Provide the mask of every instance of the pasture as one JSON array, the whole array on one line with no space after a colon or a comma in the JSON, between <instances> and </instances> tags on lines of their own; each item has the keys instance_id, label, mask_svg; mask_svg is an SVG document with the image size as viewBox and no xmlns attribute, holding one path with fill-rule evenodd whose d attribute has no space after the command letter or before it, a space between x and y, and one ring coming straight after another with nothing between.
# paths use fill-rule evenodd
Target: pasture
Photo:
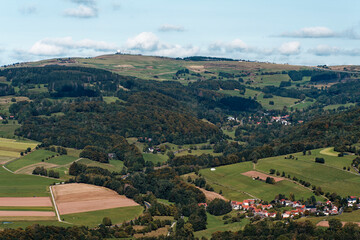
<instances>
[{"instance_id":1,"label":"pasture","mask_svg":"<svg viewBox=\"0 0 360 240\"><path fill-rule=\"evenodd\" d=\"M218 193L221 189L224 197L230 200L240 201L245 199L254 198L270 201L274 199L276 195L280 193L289 196L290 193L294 193L297 199L303 198L306 199L313 195L311 191L290 181L286 180L278 182L275 184L268 184L262 181L255 180L242 174L243 173L253 170L253 166L251 162L244 162L225 166L217 167L215 171L211 171L210 169L204 169L200 170L201 174L214 189Z\"/></svg>"},{"instance_id":2,"label":"pasture","mask_svg":"<svg viewBox=\"0 0 360 240\"><path fill-rule=\"evenodd\" d=\"M49 193L48 186L55 182L59 182L58 180L50 179L42 177L30 175L16 174L11 173L5 170L4 168L0 167L0 183L1 181L0 190L0 197L35 197L33 196L42 197L48 197Z\"/></svg>"},{"instance_id":3,"label":"pasture","mask_svg":"<svg viewBox=\"0 0 360 240\"><path fill-rule=\"evenodd\" d=\"M40 149L41 150L32 151L34 152L29 153L23 157L11 162L6 165L7 168L13 171L16 171L22 168L33 164L40 163L41 163L43 159L45 163L46 162L46 158L51 157L56 155L56 153L54 152L49 151Z\"/></svg>"},{"instance_id":4,"label":"pasture","mask_svg":"<svg viewBox=\"0 0 360 240\"><path fill-rule=\"evenodd\" d=\"M108 170L111 172L116 171L114 172L119 172L123 169L124 165L124 164L122 161L118 160L110 160L109 163L102 163L94 161L87 159L82 159L77 162L78 163L84 164L87 166L100 167Z\"/></svg>"},{"instance_id":5,"label":"pasture","mask_svg":"<svg viewBox=\"0 0 360 240\"><path fill-rule=\"evenodd\" d=\"M20 157L20 153L25 151L28 148L34 149L37 145L37 142L31 141L25 141L27 140L22 141L13 139L1 138L0 139L0 156L9 157Z\"/></svg>"},{"instance_id":6,"label":"pasture","mask_svg":"<svg viewBox=\"0 0 360 240\"><path fill-rule=\"evenodd\" d=\"M207 214L207 229L195 232L194 233L195 237L202 238L200 237L205 237L209 239L211 238L211 234L217 231L237 231L244 228L244 226L250 222L249 219L244 218L239 222L224 224L224 222L222 219L223 216L215 216L208 213Z\"/></svg>"},{"instance_id":7,"label":"pasture","mask_svg":"<svg viewBox=\"0 0 360 240\"><path fill-rule=\"evenodd\" d=\"M103 217L109 217L113 224L120 224L125 221L129 221L134 219L138 217L142 214L143 210L143 206L131 206L133 207L128 207L114 208L110 209L87 212L72 214L60 215L64 220L73 224L86 226L91 227L95 227L102 223Z\"/></svg>"},{"instance_id":8,"label":"pasture","mask_svg":"<svg viewBox=\"0 0 360 240\"><path fill-rule=\"evenodd\" d=\"M300 100L298 99L285 97L275 96L274 94L272 98L263 98L264 94L263 92L247 88L244 95L239 94L239 92L235 90L220 90L219 92L232 96L235 96L247 98L249 97L254 98L266 109L282 110L285 106L289 108L296 105L294 104ZM269 101L273 101L275 105L270 105Z\"/></svg>"},{"instance_id":9,"label":"pasture","mask_svg":"<svg viewBox=\"0 0 360 240\"><path fill-rule=\"evenodd\" d=\"M309 182L313 185L321 187L324 192L336 193L342 196L355 195L360 195L360 188L358 187L360 182L360 175L351 172L345 171L341 168L349 166L355 156L348 155L348 156L341 157L326 155L329 154L329 150L326 150L324 155L324 149L311 150L311 155L304 155L301 153L291 154L299 160L291 159L285 159L285 156L281 156L263 159L259 160L255 169L268 173L270 169L274 169L280 172L284 171L286 175L289 174L293 177L295 176L299 179ZM315 157L323 157L325 160L325 164L314 163Z\"/></svg>"}]
</instances>

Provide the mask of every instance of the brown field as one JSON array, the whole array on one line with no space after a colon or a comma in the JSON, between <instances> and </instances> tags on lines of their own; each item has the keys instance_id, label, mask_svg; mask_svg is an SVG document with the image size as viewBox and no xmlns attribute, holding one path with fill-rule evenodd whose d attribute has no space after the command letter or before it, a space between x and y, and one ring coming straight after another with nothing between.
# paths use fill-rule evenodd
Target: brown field
<instances>
[{"instance_id":1,"label":"brown field","mask_svg":"<svg viewBox=\"0 0 360 240\"><path fill-rule=\"evenodd\" d=\"M323 221L319 222L316 226L325 227L329 227L329 225L328 221ZM360 228L360 222L353 222L353 223L358 225ZM347 222L342 222L343 227Z\"/></svg>"},{"instance_id":2,"label":"brown field","mask_svg":"<svg viewBox=\"0 0 360 240\"><path fill-rule=\"evenodd\" d=\"M211 201L217 198L222 199L227 201L227 199L226 199L221 195L215 192L209 191L206 190L198 187L197 188L205 194L207 200L210 201Z\"/></svg>"},{"instance_id":3,"label":"brown field","mask_svg":"<svg viewBox=\"0 0 360 240\"><path fill-rule=\"evenodd\" d=\"M68 214L85 212L123 207L136 206L139 205L134 201L122 195L118 195L116 192L106 188L87 184L75 183L71 184L58 185L53 187L54 198L60 214Z\"/></svg>"},{"instance_id":4,"label":"brown field","mask_svg":"<svg viewBox=\"0 0 360 240\"><path fill-rule=\"evenodd\" d=\"M249 171L247 172L241 173L242 175L250 177L255 177L253 178L259 177L260 179L265 181L267 177L270 177L275 179L275 182L278 182L284 180L283 178L279 177L277 177L265 174L260 172L254 171Z\"/></svg>"},{"instance_id":5,"label":"brown field","mask_svg":"<svg viewBox=\"0 0 360 240\"><path fill-rule=\"evenodd\" d=\"M54 212L46 211L0 211L0 216L18 217L19 216L24 217L22 216L29 217L54 217L55 215L55 213Z\"/></svg>"},{"instance_id":6,"label":"brown field","mask_svg":"<svg viewBox=\"0 0 360 240\"><path fill-rule=\"evenodd\" d=\"M48 197L1 197L0 200L0 206L22 207L51 207L52 205L51 199Z\"/></svg>"}]
</instances>

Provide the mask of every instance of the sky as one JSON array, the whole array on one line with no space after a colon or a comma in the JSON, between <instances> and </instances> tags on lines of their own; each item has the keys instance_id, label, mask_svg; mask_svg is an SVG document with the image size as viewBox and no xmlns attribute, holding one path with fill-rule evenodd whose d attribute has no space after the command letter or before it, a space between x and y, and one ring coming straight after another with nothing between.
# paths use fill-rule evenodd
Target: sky
<instances>
[{"instance_id":1,"label":"sky","mask_svg":"<svg viewBox=\"0 0 360 240\"><path fill-rule=\"evenodd\" d=\"M337 1L333 0L304 0L300 1L278 0L253 0L249 1L235 0L102 0L0 0L1 11L0 66L20 62L62 57L90 57L117 52L171 57L202 56L224 57L246 60L304 65L327 65L360 64L360 1L354 0Z\"/></svg>"}]
</instances>

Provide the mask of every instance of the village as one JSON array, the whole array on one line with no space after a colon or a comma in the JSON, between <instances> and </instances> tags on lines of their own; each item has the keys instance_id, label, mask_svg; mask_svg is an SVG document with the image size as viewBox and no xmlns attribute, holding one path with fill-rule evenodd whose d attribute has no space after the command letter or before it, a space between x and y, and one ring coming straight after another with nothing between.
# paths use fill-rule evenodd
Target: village
<instances>
[{"instance_id":1,"label":"village","mask_svg":"<svg viewBox=\"0 0 360 240\"><path fill-rule=\"evenodd\" d=\"M339 208L329 200L325 203L321 202L318 202L314 205L305 205L298 201L292 201L285 199L281 199L279 200L273 200L274 203L278 208L279 204L286 209L281 214L282 219L292 218L296 218L308 216L322 216L337 215L342 214L344 208ZM277 212L273 210L273 211L270 210L274 208L273 204L262 204L259 200L253 199L247 199L241 202L233 201L232 200L231 205L233 210L241 210L248 213L252 213L254 216L258 216L262 218L277 218ZM353 196L347 198L347 206L350 207L360 209L360 203L359 205L360 198Z\"/></svg>"},{"instance_id":2,"label":"village","mask_svg":"<svg viewBox=\"0 0 360 240\"><path fill-rule=\"evenodd\" d=\"M237 210L247 214L248 217L253 217L257 216L261 218L292 219L297 219L302 217L311 216L323 216L338 215L342 214L344 210L342 207L338 208L334 203L329 200L325 202L318 202L314 205L305 205L298 201L292 201L285 199L275 200L270 204L263 204L261 200L257 199L246 199L241 202L235 201L231 201L231 206L233 210ZM351 196L347 198L347 207L355 209L360 209L360 198L355 196ZM199 206L207 207L207 203L200 203ZM284 208L284 211L280 211L281 208Z\"/></svg>"}]
</instances>

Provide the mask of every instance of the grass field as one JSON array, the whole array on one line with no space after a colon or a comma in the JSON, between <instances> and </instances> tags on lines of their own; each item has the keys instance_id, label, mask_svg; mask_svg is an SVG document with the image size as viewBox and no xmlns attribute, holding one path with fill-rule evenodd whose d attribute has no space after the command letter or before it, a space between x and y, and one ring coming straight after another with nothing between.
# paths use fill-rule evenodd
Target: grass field
<instances>
[{"instance_id":1,"label":"grass field","mask_svg":"<svg viewBox=\"0 0 360 240\"><path fill-rule=\"evenodd\" d=\"M340 108L338 107L343 107L347 108L352 106L356 106L355 105L354 103L348 103L346 104L337 104L329 105L325 107L324 106L324 110L332 110Z\"/></svg>"},{"instance_id":2,"label":"grass field","mask_svg":"<svg viewBox=\"0 0 360 240\"><path fill-rule=\"evenodd\" d=\"M250 222L249 219L243 219L239 222L234 223L224 224L224 221L222 219L223 216L214 216L207 213L207 229L205 230L198 231L194 233L195 237L202 238L200 237L205 237L209 239L211 238L211 234L217 231L237 231L241 229L247 224Z\"/></svg>"},{"instance_id":3,"label":"grass field","mask_svg":"<svg viewBox=\"0 0 360 240\"><path fill-rule=\"evenodd\" d=\"M26 221L20 221L15 218L11 218L7 217L4 220L0 219L0 229L8 228L12 228L14 229L19 228L23 228L23 229L29 226L36 224L47 226L53 226L68 227L72 225L65 223L63 223L59 222L55 220L55 217L51 217L43 218L45 217L40 218L40 217L35 218L35 217L28 218L28 220ZM8 222L9 223L4 223L4 222Z\"/></svg>"},{"instance_id":4,"label":"grass field","mask_svg":"<svg viewBox=\"0 0 360 240\"><path fill-rule=\"evenodd\" d=\"M230 200L240 201L244 199L253 198L251 195L261 199L269 201L273 200L276 194L282 193L288 196L290 193L294 193L297 199L303 198L306 199L313 195L312 192L298 185L286 180L278 182L274 185L259 181L243 175L241 173L253 170L252 162L244 162L225 166L217 167L215 171L211 171L210 169L203 169L199 171L206 179L209 184L218 192L222 190L224 197Z\"/></svg>"},{"instance_id":5,"label":"grass field","mask_svg":"<svg viewBox=\"0 0 360 240\"><path fill-rule=\"evenodd\" d=\"M159 153L159 154L148 153L144 153L142 154L145 161L149 161L155 164L159 162L160 163L166 162L168 160L168 156L164 154L164 155Z\"/></svg>"},{"instance_id":6,"label":"grass field","mask_svg":"<svg viewBox=\"0 0 360 240\"><path fill-rule=\"evenodd\" d=\"M308 220L315 224L319 223L321 221L325 220L327 221L334 218L338 219L344 222L360 222L360 210L357 210L350 213L344 213L340 215L331 216L315 217L311 217L301 218L297 221L303 221Z\"/></svg>"},{"instance_id":7,"label":"grass field","mask_svg":"<svg viewBox=\"0 0 360 240\"><path fill-rule=\"evenodd\" d=\"M25 141L27 140L21 141L20 140L18 141L13 139L1 138L0 139L0 156L13 157L20 157L20 152L24 151L29 147L32 149L36 147L37 145L37 143L33 141Z\"/></svg>"},{"instance_id":8,"label":"grass field","mask_svg":"<svg viewBox=\"0 0 360 240\"><path fill-rule=\"evenodd\" d=\"M279 87L281 82L284 81L289 81L290 79L291 78L287 75L289 74L275 74L273 75L262 75L258 76L254 79L254 83L252 83L252 86L256 87L260 87L269 86L269 85ZM295 84L293 81L292 84Z\"/></svg>"},{"instance_id":9,"label":"grass field","mask_svg":"<svg viewBox=\"0 0 360 240\"><path fill-rule=\"evenodd\" d=\"M43 159L45 163L46 162L48 162L44 160L48 157L50 157L56 155L56 153L54 152L49 151L40 149L32 152L28 154L23 157L11 162L6 165L7 168L13 171L15 171L19 169L30 165L33 164L42 162ZM0 153L1 155L1 151Z\"/></svg>"},{"instance_id":10,"label":"grass field","mask_svg":"<svg viewBox=\"0 0 360 240\"><path fill-rule=\"evenodd\" d=\"M69 164L76 160L77 159L79 158L71 156L65 155L61 155L59 156L58 156L54 158L52 158L46 161L48 163L50 163L60 165L64 165Z\"/></svg>"},{"instance_id":11,"label":"grass field","mask_svg":"<svg viewBox=\"0 0 360 240\"><path fill-rule=\"evenodd\" d=\"M295 102L299 101L299 99L291 98L276 96L274 94L273 98L263 98L264 94L260 91L255 90L251 89L246 89L246 91L244 95L240 95L238 91L230 90L223 90L219 91L219 92L233 96L238 96L248 98L248 97L252 97L252 98L256 97L256 100L266 109L272 109L279 110L283 109L284 106L289 107L290 107L295 104ZM273 101L275 105L270 105L268 101Z\"/></svg>"},{"instance_id":12,"label":"grass field","mask_svg":"<svg viewBox=\"0 0 360 240\"><path fill-rule=\"evenodd\" d=\"M6 124L0 123L0 137L7 138L13 138L15 137L14 133L16 129L18 129L21 125L16 121L8 121L10 122Z\"/></svg>"},{"instance_id":13,"label":"grass field","mask_svg":"<svg viewBox=\"0 0 360 240\"><path fill-rule=\"evenodd\" d=\"M6 210L13 211L54 211L53 207L22 207L16 206L18 207L4 206L0 206L0 211Z\"/></svg>"},{"instance_id":14,"label":"grass field","mask_svg":"<svg viewBox=\"0 0 360 240\"><path fill-rule=\"evenodd\" d=\"M298 160L288 159L284 159L284 156L275 157L259 160L255 168L268 173L270 169L275 169L281 172L283 171L287 174L309 182L313 185L320 186L324 192L335 192L343 196L354 195L360 195L360 188L358 187L360 182L360 176L346 171L342 170L343 166L350 166L353 156L336 157L319 153L324 149L311 150L312 154L304 156L300 153L292 154L299 159ZM323 157L325 160L325 164L314 163L315 157Z\"/></svg>"},{"instance_id":15,"label":"grass field","mask_svg":"<svg viewBox=\"0 0 360 240\"><path fill-rule=\"evenodd\" d=\"M0 167L0 197L34 197L32 196L42 197L49 196L48 186L55 182L59 182L58 180L50 179L37 176L17 174L14 174L7 171L4 168Z\"/></svg>"},{"instance_id":16,"label":"grass field","mask_svg":"<svg viewBox=\"0 0 360 240\"><path fill-rule=\"evenodd\" d=\"M94 161L87 159L82 159L77 162L83 164L84 164L88 166L92 166L99 167L106 169L112 172L112 171L119 172L123 169L124 165L124 164L122 161L118 160L110 160L108 164L106 163L102 163Z\"/></svg>"},{"instance_id":17,"label":"grass field","mask_svg":"<svg viewBox=\"0 0 360 240\"><path fill-rule=\"evenodd\" d=\"M143 206L135 206L133 207L126 207L111 209L89 212L73 214L61 215L61 218L68 222L78 225L82 225L91 227L95 227L102 223L103 217L109 217L113 224L120 224L125 221L129 221L137 217L142 214L143 210Z\"/></svg>"}]
</instances>

